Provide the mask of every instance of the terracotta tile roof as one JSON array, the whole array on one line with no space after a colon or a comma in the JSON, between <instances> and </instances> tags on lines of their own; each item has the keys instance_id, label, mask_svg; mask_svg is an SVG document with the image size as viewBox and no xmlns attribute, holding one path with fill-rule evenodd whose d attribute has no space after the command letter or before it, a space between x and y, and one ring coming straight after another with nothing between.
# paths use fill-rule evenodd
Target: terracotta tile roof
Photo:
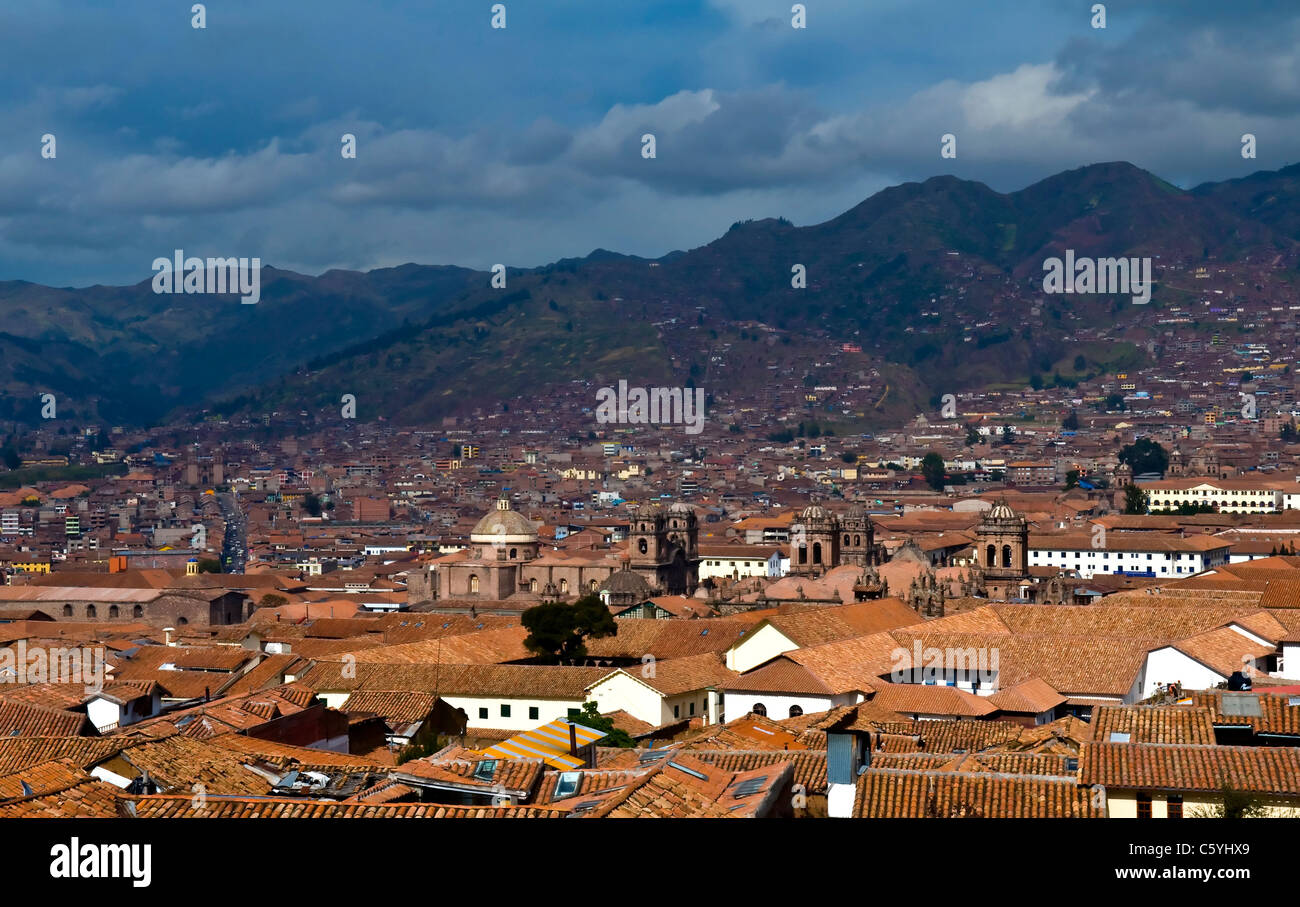
<instances>
[{"instance_id":1,"label":"terracotta tile roof","mask_svg":"<svg viewBox=\"0 0 1300 907\"><path fill-rule=\"evenodd\" d=\"M392 727L409 725L426 720L434 710L438 697L431 692L363 690L351 693L348 698L339 708L344 711L372 713L381 717Z\"/></svg>"},{"instance_id":2,"label":"terracotta tile roof","mask_svg":"<svg viewBox=\"0 0 1300 907\"><path fill-rule=\"evenodd\" d=\"M1175 743L1213 745L1215 740L1211 709L1205 707L1169 706L1123 706L1102 706L1093 710L1090 723L1091 741L1110 742L1112 733L1128 735L1127 743Z\"/></svg>"},{"instance_id":3,"label":"terracotta tile roof","mask_svg":"<svg viewBox=\"0 0 1300 907\"><path fill-rule=\"evenodd\" d=\"M1228 678L1233 673L1242 669L1244 657L1263 658L1276 652L1276 645L1265 645L1257 643L1233 629L1225 627L1196 635L1177 641L1173 647L1223 676Z\"/></svg>"},{"instance_id":4,"label":"terracotta tile roof","mask_svg":"<svg viewBox=\"0 0 1300 907\"><path fill-rule=\"evenodd\" d=\"M602 802L607 798L623 792L626 787L642 778L651 768L638 768L633 770L621 769L601 769L579 770L568 773L577 783L572 793L568 793L562 798L557 799L555 795L562 773L554 771L546 771L533 801L538 805L550 805L558 808L571 809L596 799Z\"/></svg>"},{"instance_id":5,"label":"terracotta tile roof","mask_svg":"<svg viewBox=\"0 0 1300 907\"><path fill-rule=\"evenodd\" d=\"M818 646L803 648L786 653L784 657L806 668L834 693L871 690L881 677L890 672L895 662L893 654L900 646L890 633L881 632L857 636Z\"/></svg>"},{"instance_id":6,"label":"terracotta tile roof","mask_svg":"<svg viewBox=\"0 0 1300 907\"><path fill-rule=\"evenodd\" d=\"M1084 743L1080 756L1080 783L1126 789L1153 790L1218 791L1227 787L1244 792L1281 795L1300 796L1300 748L1277 747L1208 746L1184 744L1136 743L1093 743Z\"/></svg>"},{"instance_id":7,"label":"terracotta tile roof","mask_svg":"<svg viewBox=\"0 0 1300 907\"><path fill-rule=\"evenodd\" d=\"M799 741L799 735L784 727L779 723L767 717L750 713L720 725L714 725L703 729L682 744L711 749L744 750L762 749L783 750L796 750L808 748Z\"/></svg>"},{"instance_id":8,"label":"terracotta tile roof","mask_svg":"<svg viewBox=\"0 0 1300 907\"><path fill-rule=\"evenodd\" d=\"M730 818L751 817L763 810L779 792L787 786L792 775L792 766L786 764L737 773L718 768L687 754L677 753L660 761L656 768L639 781L631 783L625 792L584 815L613 818ZM741 798L740 785L749 778L759 783L753 794Z\"/></svg>"},{"instance_id":9,"label":"terracotta tile roof","mask_svg":"<svg viewBox=\"0 0 1300 907\"><path fill-rule=\"evenodd\" d=\"M107 769L132 780L144 772L165 790L190 791L193 785L201 783L209 795L267 795L273 783L246 766L254 759L220 746L214 746L179 734L156 740L139 740L115 757L102 761Z\"/></svg>"},{"instance_id":10,"label":"terracotta tile roof","mask_svg":"<svg viewBox=\"0 0 1300 907\"><path fill-rule=\"evenodd\" d=\"M1218 727L1249 726L1256 734L1300 737L1300 704L1292 704L1293 695L1268 694L1266 687L1251 692L1197 691L1191 694L1191 703L1209 709L1212 723Z\"/></svg>"},{"instance_id":11,"label":"terracotta tile roof","mask_svg":"<svg viewBox=\"0 0 1300 907\"><path fill-rule=\"evenodd\" d=\"M393 768L390 776L412 786L421 786L420 782L437 782L482 792L504 791L524 799L531 798L547 765L540 759L479 758L474 760L458 759L444 759L435 761L430 758L411 760Z\"/></svg>"},{"instance_id":12,"label":"terracotta tile roof","mask_svg":"<svg viewBox=\"0 0 1300 907\"><path fill-rule=\"evenodd\" d=\"M20 683L0 683L0 700L25 703L49 708L66 709L77 706L87 701L91 696L86 691L86 684L81 682L71 683L44 683L40 684Z\"/></svg>"},{"instance_id":13,"label":"terracotta tile roof","mask_svg":"<svg viewBox=\"0 0 1300 907\"><path fill-rule=\"evenodd\" d=\"M414 798L419 796L419 790L398 781L387 779L342 801L343 803L374 804L392 803L407 798Z\"/></svg>"},{"instance_id":14,"label":"terracotta tile roof","mask_svg":"<svg viewBox=\"0 0 1300 907\"><path fill-rule=\"evenodd\" d=\"M535 657L523 644L529 632L521 626L510 626L449 637L392 645L386 645L358 651L356 657L358 662L372 663L417 664L447 663L460 664L496 664ZM300 648L295 645L294 652L301 652Z\"/></svg>"},{"instance_id":15,"label":"terracotta tile roof","mask_svg":"<svg viewBox=\"0 0 1300 907\"><path fill-rule=\"evenodd\" d=\"M639 661L644 655L649 654L660 660L724 651L752 631L750 622L726 618L687 620L658 620L625 618L617 620L618 632L614 637L587 640L586 647L590 658L632 658Z\"/></svg>"},{"instance_id":16,"label":"terracotta tile roof","mask_svg":"<svg viewBox=\"0 0 1300 907\"><path fill-rule=\"evenodd\" d=\"M0 776L0 800L20 799L29 796L42 794L67 788L89 780L90 776L72 759L61 759L35 764L11 773Z\"/></svg>"},{"instance_id":17,"label":"terracotta tile roof","mask_svg":"<svg viewBox=\"0 0 1300 907\"><path fill-rule=\"evenodd\" d=\"M410 818L440 819L509 818L561 818L568 815L567 811L535 806L459 806L429 803L404 803L396 804L307 800L292 798L207 797L206 802L200 809L195 807L192 796L169 796L156 795L126 799L125 808L138 818L325 818L332 819L373 818L387 819Z\"/></svg>"},{"instance_id":18,"label":"terracotta tile roof","mask_svg":"<svg viewBox=\"0 0 1300 907\"><path fill-rule=\"evenodd\" d=\"M827 788L826 755L825 751L735 750L713 750L689 748L688 752L695 758L724 770L736 772L750 771L772 765L787 763L793 766L792 783L802 785L806 793L825 793Z\"/></svg>"},{"instance_id":19,"label":"terracotta tile roof","mask_svg":"<svg viewBox=\"0 0 1300 907\"><path fill-rule=\"evenodd\" d=\"M595 682L611 673L611 669L561 666L521 665L461 665L357 664L345 675L343 662L317 661L299 679L303 683L325 692L344 692L367 689L436 691L444 696L467 695L585 700L586 690Z\"/></svg>"},{"instance_id":20,"label":"terracotta tile roof","mask_svg":"<svg viewBox=\"0 0 1300 907\"><path fill-rule=\"evenodd\" d=\"M726 667L720 653L704 653L699 655L655 661L653 676L646 676L646 666L626 668L626 672L650 686L665 696L674 696L722 684L740 676Z\"/></svg>"},{"instance_id":21,"label":"terracotta tile roof","mask_svg":"<svg viewBox=\"0 0 1300 907\"><path fill-rule=\"evenodd\" d=\"M988 697L980 697L955 687L935 685L905 684L884 684L871 699L880 707L904 715L937 715L981 718L995 713L998 709L988 701Z\"/></svg>"},{"instance_id":22,"label":"terracotta tile roof","mask_svg":"<svg viewBox=\"0 0 1300 907\"><path fill-rule=\"evenodd\" d=\"M131 742L125 739L86 737L8 737L0 738L0 772L8 774L20 771L34 765L56 760L66 759L83 768L88 768L126 747Z\"/></svg>"},{"instance_id":23,"label":"terracotta tile roof","mask_svg":"<svg viewBox=\"0 0 1300 907\"><path fill-rule=\"evenodd\" d=\"M1001 689L996 693L988 697L988 703L1003 712L1036 714L1048 711L1065 703L1066 699L1049 684L1040 678L1033 677L1014 686Z\"/></svg>"},{"instance_id":24,"label":"terracotta tile roof","mask_svg":"<svg viewBox=\"0 0 1300 907\"><path fill-rule=\"evenodd\" d=\"M871 767L952 772L985 772L1068 777L1074 780L1077 775L1077 759L1063 754L984 752L959 754L923 753L877 753L872 756Z\"/></svg>"},{"instance_id":25,"label":"terracotta tile roof","mask_svg":"<svg viewBox=\"0 0 1300 907\"><path fill-rule=\"evenodd\" d=\"M119 789L110 784L96 780L86 780L61 789L20 799L10 800L0 804L0 818L119 818Z\"/></svg>"},{"instance_id":26,"label":"terracotta tile roof","mask_svg":"<svg viewBox=\"0 0 1300 907\"><path fill-rule=\"evenodd\" d=\"M861 818L1018 818L1099 817L1100 813L1092 804L1090 792L1078 786L1074 779L988 772L950 772L871 768L858 777L853 816Z\"/></svg>"},{"instance_id":27,"label":"terracotta tile roof","mask_svg":"<svg viewBox=\"0 0 1300 907\"><path fill-rule=\"evenodd\" d=\"M74 712L9 700L0 701L0 737L27 737L94 736L98 734L88 716L83 712Z\"/></svg>"},{"instance_id":28,"label":"terracotta tile roof","mask_svg":"<svg viewBox=\"0 0 1300 907\"><path fill-rule=\"evenodd\" d=\"M773 616L766 621L802 648L815 646L907 626L916 622L916 613L896 598L812 609Z\"/></svg>"},{"instance_id":29,"label":"terracotta tile roof","mask_svg":"<svg viewBox=\"0 0 1300 907\"><path fill-rule=\"evenodd\" d=\"M977 752L1004 743L1017 740L1024 728L1016 723L994 720L920 720L909 724L909 734L920 738L921 749L927 752L937 752L952 753L958 751Z\"/></svg>"},{"instance_id":30,"label":"terracotta tile roof","mask_svg":"<svg viewBox=\"0 0 1300 907\"><path fill-rule=\"evenodd\" d=\"M719 689L730 692L809 694L824 696L834 695L836 691L823 681L811 670L783 655L774 659L755 669L733 677L719 684Z\"/></svg>"},{"instance_id":31,"label":"terracotta tile roof","mask_svg":"<svg viewBox=\"0 0 1300 907\"><path fill-rule=\"evenodd\" d=\"M254 761L275 767L286 772L290 770L319 770L325 768L343 768L361 771L385 771L392 767L361 756L298 746L232 733L211 738L205 742L209 745L229 752L250 762Z\"/></svg>"}]
</instances>

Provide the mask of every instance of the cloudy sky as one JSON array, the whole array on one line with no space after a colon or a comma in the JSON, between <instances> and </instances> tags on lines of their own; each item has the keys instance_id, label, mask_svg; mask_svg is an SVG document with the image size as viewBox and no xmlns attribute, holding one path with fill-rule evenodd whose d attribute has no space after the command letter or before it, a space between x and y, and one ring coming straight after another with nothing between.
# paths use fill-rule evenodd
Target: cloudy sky
<instances>
[{"instance_id":1,"label":"cloudy sky","mask_svg":"<svg viewBox=\"0 0 1300 907\"><path fill-rule=\"evenodd\" d=\"M307 272L420 263L532 266L602 248L649 256L704 244L741 219L783 215L799 225L826 221L884 186L950 172L1008 192L1061 170L1101 161L1128 160L1184 187L1300 161L1300 4L1263 0L1116 0L1106 3L1107 28L1091 28L1093 0L806 0L807 29L794 30L788 0L505 0L507 28L493 30L490 0L210 0L205 30L191 28L191 0L25 0L0 6L0 280L23 279L60 286L135 282L149 277L151 261L182 247L188 254L260 256L265 263ZM1258 136L1258 160L1242 160L1239 141L1246 131ZM940 136L957 135L957 160L940 158ZM657 159L642 158L640 137L649 131L657 138ZM344 132L358 137L355 161L338 153ZM41 158L41 136L56 136L57 158Z\"/></svg>"}]
</instances>

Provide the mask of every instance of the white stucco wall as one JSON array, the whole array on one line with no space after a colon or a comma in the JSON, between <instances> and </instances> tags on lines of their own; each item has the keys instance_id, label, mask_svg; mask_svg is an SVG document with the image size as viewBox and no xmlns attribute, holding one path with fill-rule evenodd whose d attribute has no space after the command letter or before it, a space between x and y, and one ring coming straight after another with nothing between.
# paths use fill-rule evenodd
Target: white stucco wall
<instances>
[{"instance_id":1,"label":"white stucco wall","mask_svg":"<svg viewBox=\"0 0 1300 907\"><path fill-rule=\"evenodd\" d=\"M765 624L760 628L730 648L726 654L726 665L729 669L742 673L760 665L783 653L800 647L770 624Z\"/></svg>"}]
</instances>

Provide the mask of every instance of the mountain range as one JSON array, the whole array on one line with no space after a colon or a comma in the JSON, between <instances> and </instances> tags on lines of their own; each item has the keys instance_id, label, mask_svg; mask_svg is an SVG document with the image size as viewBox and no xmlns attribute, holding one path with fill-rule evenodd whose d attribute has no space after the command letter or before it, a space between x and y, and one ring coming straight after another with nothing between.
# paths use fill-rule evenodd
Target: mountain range
<instances>
[{"instance_id":1,"label":"mountain range","mask_svg":"<svg viewBox=\"0 0 1300 907\"><path fill-rule=\"evenodd\" d=\"M1141 360L1141 344L1078 345L1078 325L1135 325L1148 311L1190 300L1189 288L1159 283L1162 268L1209 262L1270 269L1271 279L1293 288L1300 264L1300 165L1183 190L1126 162L1095 164L1061 173L1009 194L947 175L885 189L825 223L797 228L784 219L746 220L705 246L651 260L602 250L534 269L507 269L505 288L493 287L491 273L458 267L410 264L365 272L335 270L313 277L266 266L258 305L240 305L237 296L156 296L148 279L127 287L52 288L19 281L0 282L0 420L37 421L45 391L57 395L60 416L138 426L199 416L333 410L344 392L366 402L358 416L411 424L578 382L700 385L713 394L763 386L773 367L817 382L853 376L819 373L827 346L861 345L860 370L873 370L897 389L881 420L906 413L941 391L1001 383L1023 383L1035 372L1049 373L1082 350L1092 370ZM1138 312L1124 296L1042 296L1043 261L1069 248L1079 256L1151 256L1158 281L1151 305ZM791 286L795 265L805 268L806 288ZM724 349L729 368L711 367Z\"/></svg>"}]
</instances>

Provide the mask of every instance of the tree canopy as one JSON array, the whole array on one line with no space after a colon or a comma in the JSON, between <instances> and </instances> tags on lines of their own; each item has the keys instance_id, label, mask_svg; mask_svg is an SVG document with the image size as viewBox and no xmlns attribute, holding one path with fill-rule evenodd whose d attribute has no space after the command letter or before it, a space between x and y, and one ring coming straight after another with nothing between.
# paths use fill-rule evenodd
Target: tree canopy
<instances>
[{"instance_id":1,"label":"tree canopy","mask_svg":"<svg viewBox=\"0 0 1300 907\"><path fill-rule=\"evenodd\" d=\"M529 633L524 642L526 648L554 665L586 656L585 639L614 636L617 632L617 624L606 606L597 594L593 593L580 598L571 604L559 602L545 602L523 612L521 622Z\"/></svg>"}]
</instances>

